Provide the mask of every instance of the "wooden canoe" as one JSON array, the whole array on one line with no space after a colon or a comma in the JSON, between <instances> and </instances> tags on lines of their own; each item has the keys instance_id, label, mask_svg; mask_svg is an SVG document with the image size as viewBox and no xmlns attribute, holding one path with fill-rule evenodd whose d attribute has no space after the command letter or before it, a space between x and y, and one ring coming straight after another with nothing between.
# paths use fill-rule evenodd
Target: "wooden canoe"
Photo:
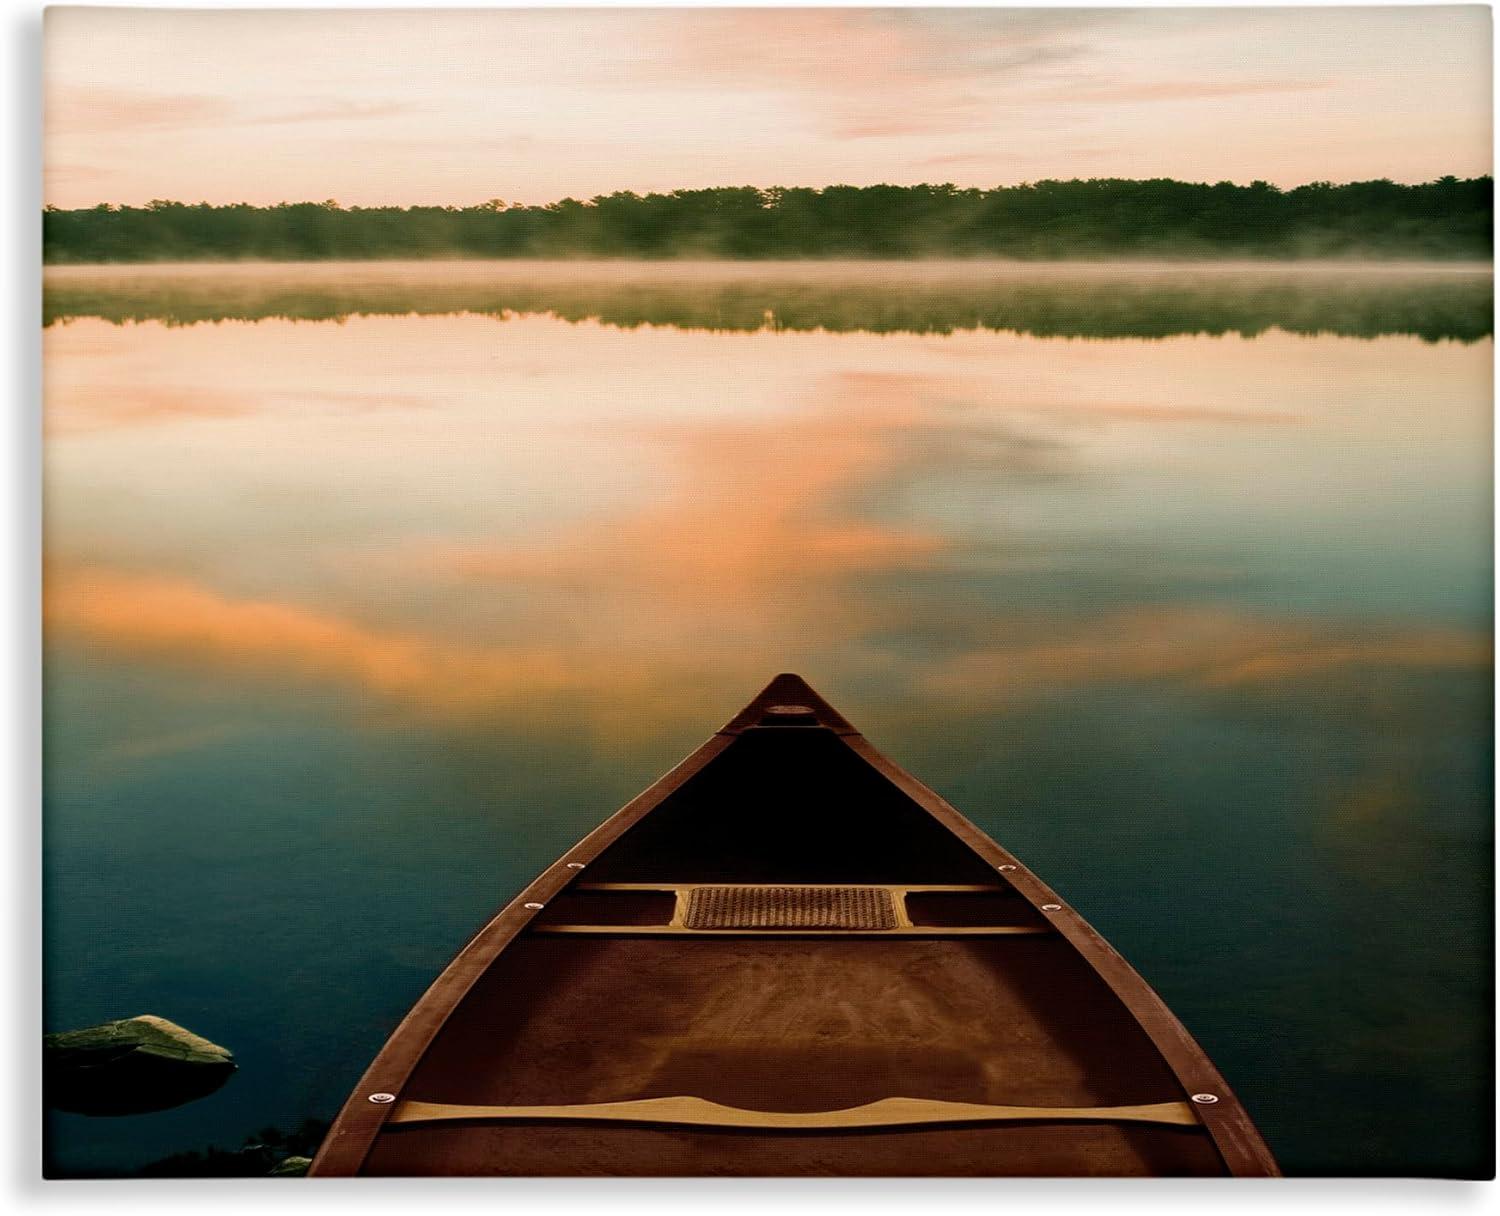
<instances>
[{"instance_id":1,"label":"wooden canoe","mask_svg":"<svg viewBox=\"0 0 1500 1216\"><path fill-rule=\"evenodd\" d=\"M1201 1049L1148 985L1059 895L936 794L883 756L798 676L782 674L710 740L561 857L477 933L408 1014L350 1095L309 1171L310 1175L1276 1175L1276 1164L1249 1116Z\"/></svg>"}]
</instances>

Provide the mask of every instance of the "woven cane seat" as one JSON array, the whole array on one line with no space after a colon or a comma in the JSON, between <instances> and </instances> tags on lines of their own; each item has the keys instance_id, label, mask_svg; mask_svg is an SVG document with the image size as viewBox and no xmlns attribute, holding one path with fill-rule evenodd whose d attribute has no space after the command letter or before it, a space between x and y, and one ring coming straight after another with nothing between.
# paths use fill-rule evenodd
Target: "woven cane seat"
<instances>
[{"instance_id":1,"label":"woven cane seat","mask_svg":"<svg viewBox=\"0 0 1500 1216\"><path fill-rule=\"evenodd\" d=\"M769 928L875 930L895 928L899 923L890 890L876 887L827 886L726 886L692 888L683 922L689 929L742 929Z\"/></svg>"}]
</instances>

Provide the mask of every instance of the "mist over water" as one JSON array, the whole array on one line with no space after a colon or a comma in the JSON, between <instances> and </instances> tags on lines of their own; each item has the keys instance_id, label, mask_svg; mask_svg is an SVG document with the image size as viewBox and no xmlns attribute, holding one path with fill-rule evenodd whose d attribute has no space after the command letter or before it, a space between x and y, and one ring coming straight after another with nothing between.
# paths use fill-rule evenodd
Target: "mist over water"
<instances>
[{"instance_id":1,"label":"mist over water","mask_svg":"<svg viewBox=\"0 0 1500 1216\"><path fill-rule=\"evenodd\" d=\"M1038 263L938 260L923 262L464 262L260 263L101 267L51 267L46 271L45 324L93 316L117 322L157 320L173 326L232 319L335 320L352 316L472 313L500 318L537 313L628 328L651 324L716 331L807 330L925 333L987 330L1070 337L1143 338L1196 333L1253 335L1270 329L1364 337L1401 333L1472 341L1492 334L1493 290L1489 263L1363 263L1355 261L1278 263Z\"/></svg>"},{"instance_id":2,"label":"mist over water","mask_svg":"<svg viewBox=\"0 0 1500 1216\"><path fill-rule=\"evenodd\" d=\"M1127 955L1196 1034L1247 1104L1289 1173L1482 1173L1490 1147L1491 437L1492 284L1487 266L425 264L50 268L46 277L47 670L46 761L47 1029L155 1012L233 1048L242 1069L218 1094L180 1110L118 1121L53 1115L51 1156L60 1172L128 1171L168 1154L334 1111L406 1008L479 924L564 848L685 754L779 670L799 670L874 741L1033 865Z\"/></svg>"}]
</instances>

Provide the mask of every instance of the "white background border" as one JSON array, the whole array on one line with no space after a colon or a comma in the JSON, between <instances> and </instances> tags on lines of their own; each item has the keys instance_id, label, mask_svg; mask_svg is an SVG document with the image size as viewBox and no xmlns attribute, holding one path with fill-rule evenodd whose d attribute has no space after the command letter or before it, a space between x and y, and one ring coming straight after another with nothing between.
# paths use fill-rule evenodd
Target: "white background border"
<instances>
[{"instance_id":1,"label":"white background border","mask_svg":"<svg viewBox=\"0 0 1500 1216\"><path fill-rule=\"evenodd\" d=\"M406 1212L432 1206L517 1216L556 1216L561 1213L764 1212L851 1210L950 1216L979 1212L1013 1216L1144 1216L1179 1211L1197 1216L1269 1211L1297 1216L1348 1203L1366 1216L1413 1212L1500 1211L1500 1190L1491 1184L1412 1180L1156 1181L1090 1180L448 1180L324 1181L270 1180L43 1182L40 1177L40 839L40 416L41 4L0 0L5 40L0 158L5 214L0 269L0 308L4 314L5 411L0 431L0 570L6 579L0 605L0 787L7 795L0 809L7 836L1 973L7 982L0 1060L0 1142L7 1161L0 1210L109 1211L115 1216L167 1211L287 1213ZM288 4L246 2L161 4L177 8L286 8ZM436 7L410 4L323 1L306 8ZM658 0L654 7L694 7L679 0ZM440 7L502 7L492 3L449 3ZM1296 7L1295 0L1271 0L1262 7Z\"/></svg>"}]
</instances>

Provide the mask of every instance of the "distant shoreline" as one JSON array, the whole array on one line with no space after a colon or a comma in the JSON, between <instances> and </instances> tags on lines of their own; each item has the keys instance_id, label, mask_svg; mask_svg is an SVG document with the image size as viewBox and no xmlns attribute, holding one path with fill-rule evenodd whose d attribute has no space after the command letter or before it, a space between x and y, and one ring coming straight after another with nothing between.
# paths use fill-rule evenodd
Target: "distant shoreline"
<instances>
[{"instance_id":1,"label":"distant shoreline","mask_svg":"<svg viewBox=\"0 0 1500 1216\"><path fill-rule=\"evenodd\" d=\"M492 201L469 207L343 207L333 200L260 206L157 201L144 205L42 211L44 260L53 264L248 259L280 261L410 258L593 258L717 260L991 258L1037 261L1084 259L1489 258L1493 251L1493 180L1449 177L1410 186L1385 180L1333 184L1322 181L1284 191L1272 185L1117 179L1046 181L985 190L928 184L906 186L732 187L640 195L624 192L534 206Z\"/></svg>"}]
</instances>

